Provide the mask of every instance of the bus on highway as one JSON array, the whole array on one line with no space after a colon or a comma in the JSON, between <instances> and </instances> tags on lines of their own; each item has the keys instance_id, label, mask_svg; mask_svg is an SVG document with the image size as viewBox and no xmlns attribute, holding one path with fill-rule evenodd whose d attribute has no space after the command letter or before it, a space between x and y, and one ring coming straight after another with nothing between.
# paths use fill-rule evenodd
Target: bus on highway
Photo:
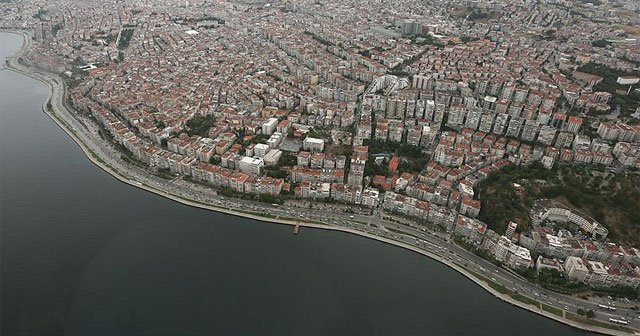
<instances>
[{"instance_id":1,"label":"bus on highway","mask_svg":"<svg viewBox=\"0 0 640 336\"><path fill-rule=\"evenodd\" d=\"M598 305L599 308L606 309L614 311L617 309L614 307L601 304Z\"/></svg>"},{"instance_id":2,"label":"bus on highway","mask_svg":"<svg viewBox=\"0 0 640 336\"><path fill-rule=\"evenodd\" d=\"M622 320L621 319L609 318L609 321L613 323L624 325L628 325L628 321Z\"/></svg>"}]
</instances>

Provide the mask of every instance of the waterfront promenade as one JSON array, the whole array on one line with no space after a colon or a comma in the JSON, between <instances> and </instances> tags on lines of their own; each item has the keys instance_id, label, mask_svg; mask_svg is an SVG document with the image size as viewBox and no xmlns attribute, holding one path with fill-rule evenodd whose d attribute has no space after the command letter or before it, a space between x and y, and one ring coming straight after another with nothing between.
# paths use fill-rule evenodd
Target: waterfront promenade
<instances>
[{"instance_id":1,"label":"waterfront promenade","mask_svg":"<svg viewBox=\"0 0 640 336\"><path fill-rule=\"evenodd\" d=\"M128 184L157 194L187 205L268 222L341 231L355 234L405 248L427 256L449 266L467 277L502 300L523 308L576 327L606 334L622 335L627 333L581 324L525 304L495 290L484 281L475 277L468 269L481 274L483 269L496 273L497 282L516 286L517 278L502 270L498 274L495 267L489 268L489 264L443 239L448 238L426 233L415 227L409 227L385 220L380 216L364 216L333 213L328 215L322 212L306 209L282 207L274 208L264 204L239 200L230 200L219 196L212 190L177 179L169 181L154 176L145 171L122 160L120 151L101 139L98 133L98 127L89 120L73 114L67 107L64 100L65 88L61 79L56 76L24 67L17 62L18 55L8 60L11 69L41 81L50 88L49 98L43 104L43 109L79 146L92 162L119 180ZM393 233L381 228L396 228L404 233ZM25 39L23 50L29 46L29 38L22 34ZM558 296L566 303L567 297ZM517 285L521 287L524 283L520 280ZM529 294L534 291L539 289L529 289ZM304 228L299 232L304 235Z\"/></svg>"}]
</instances>

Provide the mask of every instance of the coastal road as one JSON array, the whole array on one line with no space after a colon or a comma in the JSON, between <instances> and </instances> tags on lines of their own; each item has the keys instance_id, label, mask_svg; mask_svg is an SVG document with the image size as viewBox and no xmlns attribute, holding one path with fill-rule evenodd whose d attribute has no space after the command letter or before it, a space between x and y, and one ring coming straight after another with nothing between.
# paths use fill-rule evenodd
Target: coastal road
<instances>
[{"instance_id":1,"label":"coastal road","mask_svg":"<svg viewBox=\"0 0 640 336\"><path fill-rule=\"evenodd\" d=\"M448 234L427 229L426 226L415 223L407 225L412 222L405 219L395 219L406 224L400 224L395 221L385 220L377 211L372 215L349 214L299 207L279 206L239 199L230 199L219 195L213 190L204 186L191 183L179 178L168 180L149 174L147 170L121 160L121 153L113 146L108 143L99 141L98 129L89 119L79 120L69 113L62 99L53 99L52 105L57 109L56 113L65 113L69 123L86 144L91 144L91 149L102 158L109 158L108 163L117 170L126 174L129 179L181 197L228 209L285 219L294 219L302 221L314 221L330 225L340 226L399 241L415 246L459 264L503 286L550 306L576 314L578 309L593 310L597 313L596 319L607 322L611 318L628 320L631 327L640 328L640 322L637 318L638 312L628 309L619 309L612 311L599 309L597 304L574 297L555 293L532 285L522 278L505 269L500 268L453 243ZM55 90L63 90L64 86L59 82L55 82L53 98L63 96Z\"/></svg>"},{"instance_id":2,"label":"coastal road","mask_svg":"<svg viewBox=\"0 0 640 336\"><path fill-rule=\"evenodd\" d=\"M629 327L640 328L637 310L622 308L624 302L618 301L616 311L598 309L597 303L552 292L530 284L524 279L505 269L500 268L453 243L448 234L434 230L424 225L383 213L376 209L372 215L350 214L324 210L292 206L279 206L239 199L231 199L218 195L216 191L201 185L191 183L179 178L168 180L153 175L146 169L127 162L122 159L122 153L111 144L100 137L99 128L88 118L75 115L70 112L64 101L65 87L58 77L24 68L14 60L10 60L13 67L32 76L46 78L52 87L51 106L56 115L60 116L77 137L99 158L125 178L138 185L142 185L158 190L162 193L196 201L211 205L216 207L284 219L317 222L358 231L407 244L471 270L505 287L556 308L574 313L579 309L597 311L596 319L607 322L611 318L629 320Z\"/></svg>"}]
</instances>

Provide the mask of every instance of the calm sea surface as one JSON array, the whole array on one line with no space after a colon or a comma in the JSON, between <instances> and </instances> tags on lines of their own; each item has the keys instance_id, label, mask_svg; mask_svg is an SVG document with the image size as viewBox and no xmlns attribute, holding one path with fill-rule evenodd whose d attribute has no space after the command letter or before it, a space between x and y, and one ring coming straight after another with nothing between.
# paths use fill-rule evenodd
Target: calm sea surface
<instances>
[{"instance_id":1,"label":"calm sea surface","mask_svg":"<svg viewBox=\"0 0 640 336\"><path fill-rule=\"evenodd\" d=\"M293 236L291 227L263 223L188 207L121 183L92 164L73 141L40 110L47 95L47 88L37 81L6 70L0 70L0 117L1 331L2 335L382 335L586 335L579 331L500 302L459 274L430 259L402 249L348 234L303 228L298 236ZM16 35L0 33L0 61L20 48L21 38Z\"/></svg>"}]
</instances>

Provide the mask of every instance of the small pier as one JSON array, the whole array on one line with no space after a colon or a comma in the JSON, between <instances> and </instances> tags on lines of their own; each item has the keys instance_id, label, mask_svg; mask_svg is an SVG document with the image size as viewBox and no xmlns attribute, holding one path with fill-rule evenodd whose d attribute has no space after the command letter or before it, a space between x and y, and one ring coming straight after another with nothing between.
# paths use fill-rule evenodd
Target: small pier
<instances>
[{"instance_id":1,"label":"small pier","mask_svg":"<svg viewBox=\"0 0 640 336\"><path fill-rule=\"evenodd\" d=\"M299 231L300 225L298 222L294 227L293 234L296 235L297 235Z\"/></svg>"}]
</instances>

